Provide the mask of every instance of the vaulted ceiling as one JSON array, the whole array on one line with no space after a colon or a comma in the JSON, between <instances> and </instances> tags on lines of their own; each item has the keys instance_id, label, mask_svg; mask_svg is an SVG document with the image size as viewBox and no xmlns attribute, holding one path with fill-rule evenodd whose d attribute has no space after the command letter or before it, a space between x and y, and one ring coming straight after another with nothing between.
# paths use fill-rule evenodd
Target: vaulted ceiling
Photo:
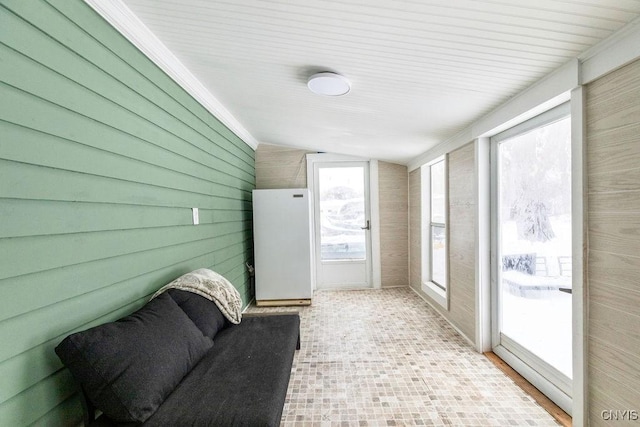
<instances>
[{"instance_id":1,"label":"vaulted ceiling","mask_svg":"<svg viewBox=\"0 0 640 427\"><path fill-rule=\"evenodd\" d=\"M258 142L322 151L359 155L400 163L404 163L450 137L530 85L609 36L640 16L640 0L271 0L122 0L133 12ZM352 92L340 97L324 97L311 93L306 86L308 76L319 71L336 71L351 80Z\"/></svg>"}]
</instances>

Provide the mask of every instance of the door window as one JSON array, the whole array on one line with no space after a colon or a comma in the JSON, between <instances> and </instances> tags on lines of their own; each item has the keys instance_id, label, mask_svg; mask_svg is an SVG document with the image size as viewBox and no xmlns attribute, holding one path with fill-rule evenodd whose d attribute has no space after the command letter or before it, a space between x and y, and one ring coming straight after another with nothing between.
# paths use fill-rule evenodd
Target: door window
<instances>
[{"instance_id":1,"label":"door window","mask_svg":"<svg viewBox=\"0 0 640 427\"><path fill-rule=\"evenodd\" d=\"M319 169L319 189L321 238L321 260L353 259L364 260L366 256L365 243L365 229L366 221L364 197L364 175L362 167L336 167Z\"/></svg>"}]
</instances>

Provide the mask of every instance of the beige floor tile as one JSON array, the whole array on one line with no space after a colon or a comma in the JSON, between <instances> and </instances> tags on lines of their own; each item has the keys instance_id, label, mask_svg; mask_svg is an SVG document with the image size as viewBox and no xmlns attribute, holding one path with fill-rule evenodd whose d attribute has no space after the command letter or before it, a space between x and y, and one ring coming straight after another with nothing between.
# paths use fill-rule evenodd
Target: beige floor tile
<instances>
[{"instance_id":1,"label":"beige floor tile","mask_svg":"<svg viewBox=\"0 0 640 427\"><path fill-rule=\"evenodd\" d=\"M316 292L311 307L249 308L250 312L298 311L301 317L301 350L296 352L282 418L282 426L558 426L552 417L482 355L477 353L454 329L408 287L377 290L339 291Z\"/></svg>"}]
</instances>

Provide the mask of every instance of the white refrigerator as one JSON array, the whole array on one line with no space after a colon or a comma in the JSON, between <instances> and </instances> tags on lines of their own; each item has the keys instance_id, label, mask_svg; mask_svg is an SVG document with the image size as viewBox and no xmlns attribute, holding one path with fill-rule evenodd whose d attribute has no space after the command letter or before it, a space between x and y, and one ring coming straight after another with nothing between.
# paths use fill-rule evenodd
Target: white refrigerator
<instances>
[{"instance_id":1,"label":"white refrigerator","mask_svg":"<svg viewBox=\"0 0 640 427\"><path fill-rule=\"evenodd\" d=\"M310 305L314 286L311 208L310 193L308 189L253 189L253 216L256 305Z\"/></svg>"}]
</instances>

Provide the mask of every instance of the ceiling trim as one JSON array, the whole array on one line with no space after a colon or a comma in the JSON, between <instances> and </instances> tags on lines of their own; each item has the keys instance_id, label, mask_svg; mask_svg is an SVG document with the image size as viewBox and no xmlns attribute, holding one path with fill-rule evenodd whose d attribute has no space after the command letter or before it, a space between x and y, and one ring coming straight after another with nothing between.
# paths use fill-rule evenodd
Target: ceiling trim
<instances>
[{"instance_id":1,"label":"ceiling trim","mask_svg":"<svg viewBox=\"0 0 640 427\"><path fill-rule=\"evenodd\" d=\"M407 164L409 172L416 169L435 158L468 144L478 137L488 137L537 115L570 99L570 91L579 85L579 61L574 58L498 107L488 114L478 119L457 134L439 144L412 160Z\"/></svg>"},{"instance_id":2,"label":"ceiling trim","mask_svg":"<svg viewBox=\"0 0 640 427\"><path fill-rule=\"evenodd\" d=\"M258 142L250 133L208 90L123 2L119 0L83 0L101 16L161 69L172 79L213 115L254 150L258 147Z\"/></svg>"},{"instance_id":3,"label":"ceiling trim","mask_svg":"<svg viewBox=\"0 0 640 427\"><path fill-rule=\"evenodd\" d=\"M586 84L640 57L640 18L637 18L621 29L529 87L485 116L478 119L465 129L408 162L408 170L412 171L433 159L468 143L479 137L487 137L521 122L570 99L570 91L576 87Z\"/></svg>"},{"instance_id":4,"label":"ceiling trim","mask_svg":"<svg viewBox=\"0 0 640 427\"><path fill-rule=\"evenodd\" d=\"M587 84L606 74L635 60L640 58L640 18L637 18L607 39L588 50L578 57L582 62L582 84Z\"/></svg>"}]
</instances>

